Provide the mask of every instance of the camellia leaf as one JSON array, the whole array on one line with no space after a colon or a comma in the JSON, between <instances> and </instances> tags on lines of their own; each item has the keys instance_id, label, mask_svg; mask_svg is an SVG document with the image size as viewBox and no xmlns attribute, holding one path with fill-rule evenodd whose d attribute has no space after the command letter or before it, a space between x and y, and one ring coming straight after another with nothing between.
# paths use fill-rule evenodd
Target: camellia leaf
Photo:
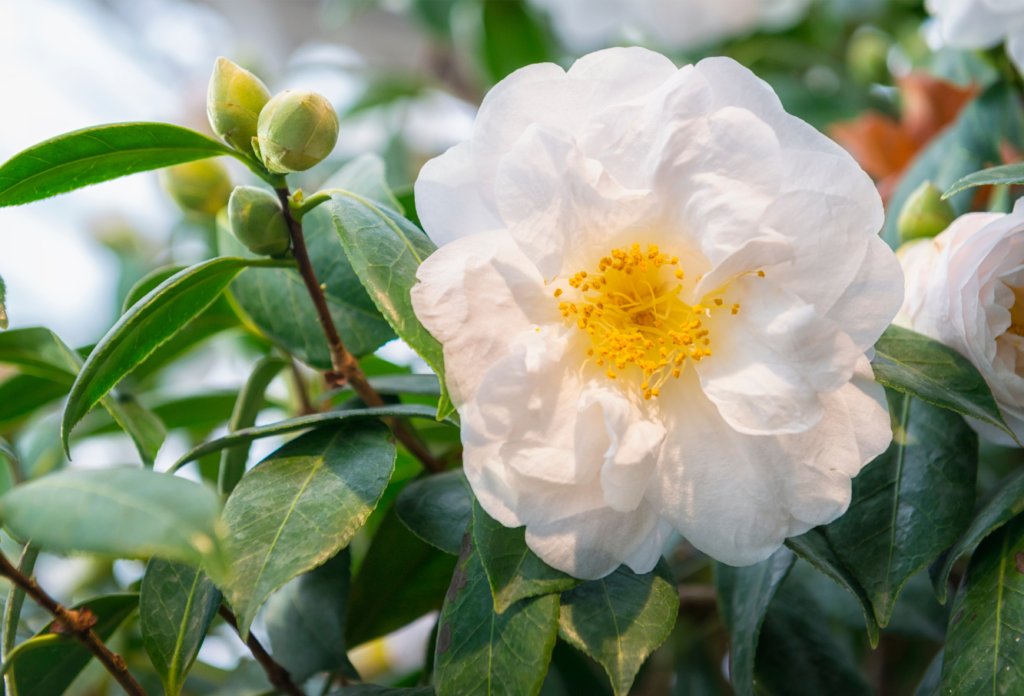
<instances>
[{"instance_id":1,"label":"camellia leaf","mask_svg":"<svg viewBox=\"0 0 1024 696\"><path fill-rule=\"evenodd\" d=\"M888 387L936 405L992 424L1003 430L1016 440L1016 437L1006 424L991 392L983 377L969 361L954 350L938 342L910 330L893 325L888 327L875 345L876 353L872 365L876 381Z\"/></svg>"},{"instance_id":2,"label":"camellia leaf","mask_svg":"<svg viewBox=\"0 0 1024 696\"><path fill-rule=\"evenodd\" d=\"M149 562L142 580L139 599L140 625L144 647L164 687L166 696L179 696L184 680L196 657L221 603L222 595L205 573L190 565L163 560L153 557Z\"/></svg>"},{"instance_id":3,"label":"camellia leaf","mask_svg":"<svg viewBox=\"0 0 1024 696\"><path fill-rule=\"evenodd\" d=\"M989 168L969 174L953 183L943 195L944 199L969 188L987 185L1018 185L1024 183L1024 163L1013 163Z\"/></svg>"},{"instance_id":4,"label":"camellia leaf","mask_svg":"<svg viewBox=\"0 0 1024 696\"><path fill-rule=\"evenodd\" d=\"M274 356L265 356L256 363L246 383L238 395L228 426L228 431L233 432L253 426L264 403L265 392L270 383L282 369L288 365L288 361ZM242 477L248 459L251 441L222 450L219 473L218 490L223 495L229 495Z\"/></svg>"},{"instance_id":5,"label":"camellia leaf","mask_svg":"<svg viewBox=\"0 0 1024 696\"><path fill-rule=\"evenodd\" d=\"M888 450L866 466L854 480L851 505L844 515L826 527L828 538L839 557L857 578L870 597L879 625L884 627L889 621L899 592L905 582L928 564L944 549L954 543L969 522L974 508L978 445L975 433L958 414L891 390L888 395L893 422L894 439Z\"/></svg>"},{"instance_id":6,"label":"camellia leaf","mask_svg":"<svg viewBox=\"0 0 1024 696\"><path fill-rule=\"evenodd\" d=\"M396 454L387 425L367 420L357 425L344 423L332 428L322 428L290 441L249 471L234 489L225 506L223 516L235 556L225 593L236 615L243 640L258 609L271 594L294 577L320 565L345 547L375 508L393 472Z\"/></svg>"},{"instance_id":7,"label":"camellia leaf","mask_svg":"<svg viewBox=\"0 0 1024 696\"><path fill-rule=\"evenodd\" d=\"M238 154L223 144L197 132L171 124L138 122L102 125L67 133L33 146L16 154L0 167L0 207L25 204L94 184L132 174L222 155L234 157Z\"/></svg>"},{"instance_id":8,"label":"camellia leaf","mask_svg":"<svg viewBox=\"0 0 1024 696\"><path fill-rule=\"evenodd\" d=\"M464 474L460 469L440 474L426 476L406 486L395 501L395 508L399 518L416 536L437 548L454 555L460 553L462 537L473 514L473 497Z\"/></svg>"},{"instance_id":9,"label":"camellia leaf","mask_svg":"<svg viewBox=\"0 0 1024 696\"><path fill-rule=\"evenodd\" d=\"M80 356L51 331L43 328L27 328L6 332L0 336L0 362L16 365L22 374L0 383L0 421L14 420L68 392L83 365ZM128 392L118 391L106 395L100 401L114 420L133 440L144 464L152 464L166 435L166 431L159 418L139 405Z\"/></svg>"},{"instance_id":10,"label":"camellia leaf","mask_svg":"<svg viewBox=\"0 0 1024 696\"><path fill-rule=\"evenodd\" d=\"M1024 624L1024 518L1018 517L986 538L973 554L953 603L942 668L942 693L960 696L1020 693L1024 681L1024 644L1021 640Z\"/></svg>"},{"instance_id":11,"label":"camellia leaf","mask_svg":"<svg viewBox=\"0 0 1024 696\"><path fill-rule=\"evenodd\" d=\"M525 527L509 528L490 517L474 498L473 507L473 546L487 575L494 599L494 610L500 615L522 598L564 591L580 585L583 581L548 566L525 543Z\"/></svg>"},{"instance_id":12,"label":"camellia leaf","mask_svg":"<svg viewBox=\"0 0 1024 696\"><path fill-rule=\"evenodd\" d=\"M766 560L750 566L734 567L716 563L715 577L719 601L719 609L730 639L729 667L730 681L737 696L754 696L753 684L755 659L761 626L770 603L792 567L796 557L788 548L781 548Z\"/></svg>"},{"instance_id":13,"label":"camellia leaf","mask_svg":"<svg viewBox=\"0 0 1024 696\"><path fill-rule=\"evenodd\" d=\"M298 271L289 267L242 275L231 284L231 293L238 306L256 328L270 340L301 361L319 370L332 369L329 347L312 301ZM304 215L302 222L306 246L315 275L323 287L327 305L345 348L357 358L368 355L396 336L368 295L339 243L327 204L321 206ZM225 212L217 218L219 250L221 254L249 258L258 258L233 238Z\"/></svg>"},{"instance_id":14,"label":"camellia leaf","mask_svg":"<svg viewBox=\"0 0 1024 696\"><path fill-rule=\"evenodd\" d=\"M436 375L424 374L384 374L367 377L369 384L381 395L413 395L438 397L441 393L440 383ZM350 384L326 393L323 398L332 398L338 395L355 392Z\"/></svg>"},{"instance_id":15,"label":"camellia leaf","mask_svg":"<svg viewBox=\"0 0 1024 696\"><path fill-rule=\"evenodd\" d=\"M492 80L496 83L520 68L530 64L549 62L552 58L544 33L525 2L521 0L486 0L482 6L483 52L484 62Z\"/></svg>"},{"instance_id":16,"label":"camellia leaf","mask_svg":"<svg viewBox=\"0 0 1024 696\"><path fill-rule=\"evenodd\" d=\"M235 276L251 266L274 266L283 263L270 259L217 258L196 265L176 274L159 285L131 308L107 333L90 354L72 386L62 424L63 445L68 449L71 430L100 399L104 396L127 374L213 302Z\"/></svg>"},{"instance_id":17,"label":"camellia leaf","mask_svg":"<svg viewBox=\"0 0 1024 696\"><path fill-rule=\"evenodd\" d=\"M0 330L6 330L9 325L6 307L6 287L2 277L0 277Z\"/></svg>"},{"instance_id":18,"label":"camellia leaf","mask_svg":"<svg viewBox=\"0 0 1024 696\"><path fill-rule=\"evenodd\" d=\"M501 614L495 613L488 578L474 544L472 523L467 531L440 617L435 657L435 688L438 696L460 696L473 693L483 693L492 696L536 696L542 686L558 633L559 595L553 594L523 599Z\"/></svg>"},{"instance_id":19,"label":"camellia leaf","mask_svg":"<svg viewBox=\"0 0 1024 696\"><path fill-rule=\"evenodd\" d=\"M74 638L50 632L54 622L50 622L30 639L21 644L9 655L14 664L9 668L13 673L18 696L51 696L65 693L77 676L83 671L94 657L84 644ZM73 609L87 608L98 618L93 630L102 641L108 640L121 624L135 611L139 604L139 594L117 594L93 598L75 605Z\"/></svg>"},{"instance_id":20,"label":"camellia leaf","mask_svg":"<svg viewBox=\"0 0 1024 696\"><path fill-rule=\"evenodd\" d=\"M341 190L353 192L372 200L400 214L405 214L403 205L387 185L386 166L384 160L375 153L366 153L345 164L340 170L326 180L321 188L326 191Z\"/></svg>"},{"instance_id":21,"label":"camellia leaf","mask_svg":"<svg viewBox=\"0 0 1024 696\"><path fill-rule=\"evenodd\" d=\"M186 479L134 468L118 468L85 470L66 469L13 488L0 499L0 518L8 529L19 538L30 539L44 548L57 552L91 552L122 558L145 558L156 556L198 565L205 561L211 571L222 570L223 554L216 530L221 501L211 489Z\"/></svg>"},{"instance_id":22,"label":"camellia leaf","mask_svg":"<svg viewBox=\"0 0 1024 696\"><path fill-rule=\"evenodd\" d=\"M875 692L861 675L853 655L838 642L821 618L825 611L806 586L800 583L798 573L794 571L786 579L768 608L760 633L756 655L756 673L758 686L769 693L790 696L869 696Z\"/></svg>"},{"instance_id":23,"label":"camellia leaf","mask_svg":"<svg viewBox=\"0 0 1024 696\"><path fill-rule=\"evenodd\" d=\"M416 351L441 378L442 394L438 409L438 419L448 416L453 409L444 386L444 364L442 346L420 323L413 310L410 292L416 281L416 269L437 248L427 236L400 214L355 193L340 191L333 194L333 221L350 262L378 308L400 338Z\"/></svg>"},{"instance_id":24,"label":"camellia leaf","mask_svg":"<svg viewBox=\"0 0 1024 696\"><path fill-rule=\"evenodd\" d=\"M264 611L266 627L275 661L282 665L295 683L302 683L316 673L326 671L337 673L358 681L359 675L348 659L344 637L350 578L350 554L345 548L326 563L301 575L287 584L270 598Z\"/></svg>"},{"instance_id":25,"label":"camellia leaf","mask_svg":"<svg viewBox=\"0 0 1024 696\"><path fill-rule=\"evenodd\" d=\"M243 429L195 447L180 458L169 470L174 471L189 463L209 454L222 451L226 448L248 443L258 439L328 426L349 421L395 417L401 418L406 417L433 418L435 412L431 407L417 404L398 404L377 408L342 410L289 419L268 425Z\"/></svg>"},{"instance_id":26,"label":"camellia leaf","mask_svg":"<svg viewBox=\"0 0 1024 696\"><path fill-rule=\"evenodd\" d=\"M359 684L346 687L337 692L333 692L334 696L435 696L435 691L433 687L396 688L381 686L373 684Z\"/></svg>"},{"instance_id":27,"label":"camellia leaf","mask_svg":"<svg viewBox=\"0 0 1024 696\"><path fill-rule=\"evenodd\" d=\"M456 559L419 539L404 526L393 508L388 511L376 532L354 580L350 596L346 628L346 645L355 646L379 637L408 624L429 612L441 608L455 568Z\"/></svg>"},{"instance_id":28,"label":"camellia leaf","mask_svg":"<svg viewBox=\"0 0 1024 696\"><path fill-rule=\"evenodd\" d=\"M870 598L858 580L842 562L832 546L827 536L821 528L814 528L805 534L787 539L786 546L821 572L852 594L860 606L862 611L871 646L877 647L879 639L879 628Z\"/></svg>"},{"instance_id":29,"label":"camellia leaf","mask_svg":"<svg viewBox=\"0 0 1024 696\"><path fill-rule=\"evenodd\" d=\"M588 582L562 593L559 632L565 640L594 659L604 667L609 676L616 696L627 694L639 669L649 655L667 638L675 623L679 610L679 592L667 561L662 557L653 571L639 576L624 565L605 578Z\"/></svg>"},{"instance_id":30,"label":"camellia leaf","mask_svg":"<svg viewBox=\"0 0 1024 696\"><path fill-rule=\"evenodd\" d=\"M950 572L957 559L992 533L1024 511L1024 469L1019 469L1009 476L990 494L975 514L968 527L952 546L941 553L929 568L929 572L936 595L941 604L945 604L948 593L948 581Z\"/></svg>"}]
</instances>

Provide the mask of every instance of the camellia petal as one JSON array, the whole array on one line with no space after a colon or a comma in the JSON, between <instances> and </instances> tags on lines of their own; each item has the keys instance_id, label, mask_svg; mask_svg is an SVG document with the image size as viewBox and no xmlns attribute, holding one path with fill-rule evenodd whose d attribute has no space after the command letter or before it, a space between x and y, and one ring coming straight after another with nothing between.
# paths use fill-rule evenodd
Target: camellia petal
<instances>
[{"instance_id":1,"label":"camellia petal","mask_svg":"<svg viewBox=\"0 0 1024 696\"><path fill-rule=\"evenodd\" d=\"M958 218L944 231L932 239L906 245L898 253L906 275L906 296L898 317L898 323L949 345L971 361L987 381L1007 423L1019 438L1024 438L1024 300L1024 204L1018 203L1011 214L969 213ZM1017 446L1006 433L968 417L967 422L986 439L1005 446Z\"/></svg>"},{"instance_id":2,"label":"camellia petal","mask_svg":"<svg viewBox=\"0 0 1024 696\"><path fill-rule=\"evenodd\" d=\"M853 475L886 448L891 436L887 405L865 355L896 313L904 292L899 262L877 236L884 214L872 182L845 152L807 125L785 113L771 89L739 65L719 57L677 70L665 58L642 48L605 50L582 58L567 72L553 65L530 65L498 84L483 102L471 139L426 166L416 189L424 229L442 247L421 265L412 295L415 313L444 347L450 389L462 420L464 472L483 508L505 526L526 526L526 542L547 564L582 578L599 578L624 563L639 573L651 571L674 528L719 561L743 564L765 559L789 537L836 518L848 506Z\"/></svg>"}]
</instances>

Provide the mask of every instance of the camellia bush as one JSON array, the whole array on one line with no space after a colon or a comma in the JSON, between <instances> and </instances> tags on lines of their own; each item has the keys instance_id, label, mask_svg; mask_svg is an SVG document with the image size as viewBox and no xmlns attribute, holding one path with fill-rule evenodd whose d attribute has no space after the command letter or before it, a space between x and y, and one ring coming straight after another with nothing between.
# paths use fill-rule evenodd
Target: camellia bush
<instances>
[{"instance_id":1,"label":"camellia bush","mask_svg":"<svg viewBox=\"0 0 1024 696\"><path fill-rule=\"evenodd\" d=\"M338 694L350 696L492 696L1024 694L1024 369L1024 207L1013 202L1024 179L1024 100L1019 68L1024 9L991 0L928 3L932 29L958 54L969 88L913 73L896 85L879 85L877 50L894 50L877 27L846 35L851 69L875 86L908 95L901 116L861 113L822 134L827 104L795 99L781 68L750 70L756 38L684 65L651 48L612 46L625 25L638 26L666 53L772 26L779 41L820 48L812 3L763 3L745 13L727 3L611 3L601 22L579 22L587 2L486 3L477 8L489 81L470 138L423 165L413 187L392 190L382 157L357 156L307 193L292 181L328 158L339 140L340 118L324 95L294 88L272 94L257 76L222 57L213 68L206 105L214 138L173 124L101 124L33 145L0 165L0 207L23 205L120 177L156 169L178 206L205 221L211 254L199 264L156 268L129 288L120 317L95 345L73 349L46 327L10 329L0 280L0 524L0 575L9 582L0 652L6 694L38 696L83 692L83 674L105 672L126 694ZM153 399L146 385L205 339L230 328L246 338L231 345L256 359L242 390ZM64 606L33 573L41 552L146 562L138 584ZM437 617L414 674L387 686L364 681L349 653L425 616ZM74 443L118 431L130 436L143 466L63 467ZM212 629L235 631L253 657L231 674L195 662ZM579 58L562 66L529 53L546 39L532 19L542 13ZM399 337L433 370L417 375L373 355ZM163 472L153 469L169 431L185 431L193 446ZM284 444L251 467L251 445L268 437ZM235 187L218 157L243 164L249 181ZM284 402L267 389L282 374L291 395ZM495 27L518 26L516 44ZM268 406L282 417L256 425ZM56 419L31 420L56 404Z\"/></svg>"}]
</instances>

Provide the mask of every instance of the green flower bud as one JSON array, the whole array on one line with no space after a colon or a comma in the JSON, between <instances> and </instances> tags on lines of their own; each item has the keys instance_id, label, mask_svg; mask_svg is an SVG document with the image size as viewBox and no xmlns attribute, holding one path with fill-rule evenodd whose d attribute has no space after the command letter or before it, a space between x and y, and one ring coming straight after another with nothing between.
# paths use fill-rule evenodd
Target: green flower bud
<instances>
[{"instance_id":1,"label":"green flower bud","mask_svg":"<svg viewBox=\"0 0 1024 696\"><path fill-rule=\"evenodd\" d=\"M187 211L207 215L214 215L228 203L231 194L232 186L227 170L219 163L212 159L206 159L165 168L160 173L160 180L164 188L181 208Z\"/></svg>"},{"instance_id":2,"label":"green flower bud","mask_svg":"<svg viewBox=\"0 0 1024 696\"><path fill-rule=\"evenodd\" d=\"M259 188L248 186L238 186L231 194L228 206L228 216L230 223L230 229L234 236L252 252L261 255L277 255L286 252L290 245L289 230L280 204L275 196Z\"/></svg>"},{"instance_id":3,"label":"green flower bud","mask_svg":"<svg viewBox=\"0 0 1024 696\"><path fill-rule=\"evenodd\" d=\"M259 152L265 165L272 173L287 173L307 170L320 162L330 154L337 142L339 127L337 114L328 100L318 93L302 90L286 90L273 97L260 113L257 132Z\"/></svg>"},{"instance_id":4,"label":"green flower bud","mask_svg":"<svg viewBox=\"0 0 1024 696\"><path fill-rule=\"evenodd\" d=\"M271 98L269 90L259 78L221 56L216 62L208 88L207 111L212 130L238 151L248 154L252 152L251 139L255 136L260 112Z\"/></svg>"},{"instance_id":5,"label":"green flower bud","mask_svg":"<svg viewBox=\"0 0 1024 696\"><path fill-rule=\"evenodd\" d=\"M903 207L897 220L897 228L901 241L933 237L944 231L956 217L955 211L949 202L941 199L941 192L929 181L924 181L909 197Z\"/></svg>"}]
</instances>

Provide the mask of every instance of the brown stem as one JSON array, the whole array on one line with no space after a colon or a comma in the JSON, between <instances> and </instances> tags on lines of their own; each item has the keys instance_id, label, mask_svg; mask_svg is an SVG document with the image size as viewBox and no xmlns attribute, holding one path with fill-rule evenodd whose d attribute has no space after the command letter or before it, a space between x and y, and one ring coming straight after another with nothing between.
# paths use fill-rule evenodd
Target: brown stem
<instances>
[{"instance_id":1,"label":"brown stem","mask_svg":"<svg viewBox=\"0 0 1024 696\"><path fill-rule=\"evenodd\" d=\"M85 607L79 610L67 609L57 602L40 587L33 578L24 576L0 551L0 573L21 589L40 606L53 616L56 622L52 627L70 635L82 642L130 696L146 696L146 693L130 673L123 658L109 650L92 628L96 622L96 617Z\"/></svg>"},{"instance_id":2,"label":"brown stem","mask_svg":"<svg viewBox=\"0 0 1024 696\"><path fill-rule=\"evenodd\" d=\"M304 692L292 682L288 671L274 661L254 635L250 632L246 641L247 646L256 660L261 666L265 672L268 680L275 689L290 696L306 696ZM220 616L237 631L238 629L236 617L223 603L219 609Z\"/></svg>"},{"instance_id":3,"label":"brown stem","mask_svg":"<svg viewBox=\"0 0 1024 696\"><path fill-rule=\"evenodd\" d=\"M318 318L328 342L333 370L344 378L368 407L383 407L386 403L368 382L357 361L344 347L329 311L325 296L312 267L306 247L301 223L292 216L290 205L290 191L286 188L276 188L291 233L293 252L299 270L315 308ZM411 431L398 419L388 419L396 438L419 460L428 471L436 473L443 470L442 466Z\"/></svg>"}]
</instances>

